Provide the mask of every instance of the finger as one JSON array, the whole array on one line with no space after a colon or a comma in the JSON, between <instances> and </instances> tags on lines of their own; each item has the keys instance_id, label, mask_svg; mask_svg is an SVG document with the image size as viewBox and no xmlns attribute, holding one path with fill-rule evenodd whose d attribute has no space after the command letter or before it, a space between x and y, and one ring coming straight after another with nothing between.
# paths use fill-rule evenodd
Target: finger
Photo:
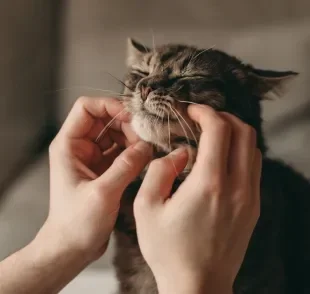
<instances>
[{"instance_id":1,"label":"finger","mask_svg":"<svg viewBox=\"0 0 310 294\"><path fill-rule=\"evenodd\" d=\"M91 130L93 126L96 119L103 119L109 117L111 118L117 116L117 119L120 120L128 121L129 118L122 104L119 100L112 98L96 98L82 97L77 100L69 114L64 124L61 129L61 133L62 133L69 137L74 138L81 138L86 136Z\"/></svg>"},{"instance_id":2,"label":"finger","mask_svg":"<svg viewBox=\"0 0 310 294\"><path fill-rule=\"evenodd\" d=\"M137 135L132 129L129 123L122 123L121 129L122 131L120 132L113 129L109 131L111 139L119 145L124 147L128 147L131 145L136 143L141 140Z\"/></svg>"},{"instance_id":3,"label":"finger","mask_svg":"<svg viewBox=\"0 0 310 294\"><path fill-rule=\"evenodd\" d=\"M98 139L98 134L102 133L103 130L104 132L101 138L99 138L98 143L100 146L102 150L104 150L108 147L105 146L111 147L114 142L121 146L128 147L133 144L138 142L140 139L137 135L132 129L129 123L114 120L114 122L110 125L108 125L100 130L99 133L97 130L97 137Z\"/></svg>"},{"instance_id":4,"label":"finger","mask_svg":"<svg viewBox=\"0 0 310 294\"><path fill-rule=\"evenodd\" d=\"M129 144L127 139L123 133L112 130L109 131L109 136L110 136L112 141L116 143L120 147L125 149L126 148L133 144Z\"/></svg>"},{"instance_id":5,"label":"finger","mask_svg":"<svg viewBox=\"0 0 310 294\"><path fill-rule=\"evenodd\" d=\"M87 135L88 139L98 145L101 151L104 151L112 147L114 143L113 139L111 138L109 130L108 132L107 130L100 140L97 141L97 139L100 133L104 130L106 126L102 120L96 120L93 125L92 129L90 131Z\"/></svg>"},{"instance_id":6,"label":"finger","mask_svg":"<svg viewBox=\"0 0 310 294\"><path fill-rule=\"evenodd\" d=\"M112 131L109 132L109 134L111 138L111 140L117 144L121 147L125 149L126 148L136 143L141 140L138 138L137 139L133 141L134 140L128 140L126 136L122 133L118 132L112 130Z\"/></svg>"},{"instance_id":7,"label":"finger","mask_svg":"<svg viewBox=\"0 0 310 294\"><path fill-rule=\"evenodd\" d=\"M262 155L259 149L256 149L253 162L252 175L252 180L251 178L252 184L253 194L254 198L258 204L259 206L260 198L260 185L261 181L262 163Z\"/></svg>"},{"instance_id":8,"label":"finger","mask_svg":"<svg viewBox=\"0 0 310 294\"><path fill-rule=\"evenodd\" d=\"M96 161L93 168L97 175L101 176L113 163L116 158L120 155L123 150L121 147L116 144L114 144L111 148L102 153L101 156L100 160Z\"/></svg>"},{"instance_id":9,"label":"finger","mask_svg":"<svg viewBox=\"0 0 310 294\"><path fill-rule=\"evenodd\" d=\"M137 202L139 198L142 198L142 201L146 201L150 203L163 203L170 195L173 183L178 174L184 169L187 163L188 159L188 151L184 148L180 148L175 150L171 153L166 156L159 159L154 160L150 165L144 179L137 196Z\"/></svg>"},{"instance_id":10,"label":"finger","mask_svg":"<svg viewBox=\"0 0 310 294\"><path fill-rule=\"evenodd\" d=\"M238 118L230 114L226 113L221 113L221 116L227 120L230 124L232 133L230 154L229 155L228 167L232 182L235 185L243 186L250 183L251 179L251 173L256 146L256 134L255 129L243 122Z\"/></svg>"},{"instance_id":11,"label":"finger","mask_svg":"<svg viewBox=\"0 0 310 294\"><path fill-rule=\"evenodd\" d=\"M215 177L220 179L224 178L227 172L227 161L230 144L230 137L231 133L230 126L216 111L209 107L202 107L194 105L188 106L188 111L190 118L197 122L201 129L201 133L198 150L196 162L193 167L190 177L201 182L208 178L210 179Z\"/></svg>"},{"instance_id":12,"label":"finger","mask_svg":"<svg viewBox=\"0 0 310 294\"><path fill-rule=\"evenodd\" d=\"M111 190L115 195L120 195L124 190L142 171L144 167L148 164L151 159L152 155L152 149L151 145L145 142L141 141L131 146L125 150L115 159L113 163L108 169L102 176L98 178L98 184L103 186L107 189Z\"/></svg>"}]
</instances>

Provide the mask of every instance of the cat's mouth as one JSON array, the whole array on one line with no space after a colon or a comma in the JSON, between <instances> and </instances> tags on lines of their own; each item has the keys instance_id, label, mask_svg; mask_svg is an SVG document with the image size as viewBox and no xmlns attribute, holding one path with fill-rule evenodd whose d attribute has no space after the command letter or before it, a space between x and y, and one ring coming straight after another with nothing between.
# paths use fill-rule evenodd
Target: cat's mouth
<instances>
[{"instance_id":1,"label":"cat's mouth","mask_svg":"<svg viewBox=\"0 0 310 294\"><path fill-rule=\"evenodd\" d=\"M146 116L157 120L159 122L178 122L177 117L165 107L163 107L159 106L150 108L143 105L142 108L142 110Z\"/></svg>"},{"instance_id":2,"label":"cat's mouth","mask_svg":"<svg viewBox=\"0 0 310 294\"><path fill-rule=\"evenodd\" d=\"M133 129L140 138L157 146L166 152L171 151L175 146L175 144L180 145L188 145L196 148L198 144L197 141L197 130L192 122L185 113L185 108L176 102L179 102L168 96L161 97L155 96L148 97L144 100L136 95L134 100L132 100L131 109L132 115L133 113L131 124Z\"/></svg>"}]
</instances>

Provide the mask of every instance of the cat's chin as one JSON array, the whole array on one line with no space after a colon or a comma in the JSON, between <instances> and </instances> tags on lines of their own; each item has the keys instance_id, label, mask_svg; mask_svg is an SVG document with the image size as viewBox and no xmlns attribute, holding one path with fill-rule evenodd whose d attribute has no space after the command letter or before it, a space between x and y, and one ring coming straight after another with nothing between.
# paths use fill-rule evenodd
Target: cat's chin
<instances>
[{"instance_id":1,"label":"cat's chin","mask_svg":"<svg viewBox=\"0 0 310 294\"><path fill-rule=\"evenodd\" d=\"M157 152L159 152L155 157L161 153L168 153L177 148L181 146L186 147L188 151L189 156L187 165L183 173L184 176L188 174L192 167L195 161L197 153L197 148L190 145L175 141L175 140L171 142L173 136L169 136L172 138L169 138L168 132L169 131L177 136L180 131L177 125L172 124L168 131L168 124L164 124L158 125L154 125L154 122L146 118L142 115L137 114L133 116L131 123L133 129L136 134L143 140L152 144L156 146Z\"/></svg>"},{"instance_id":2,"label":"cat's chin","mask_svg":"<svg viewBox=\"0 0 310 294\"><path fill-rule=\"evenodd\" d=\"M155 126L154 122L146 118L142 115L137 114L139 115L134 115L131 122L131 125L135 133L143 140L159 147L164 151L169 152L170 147L169 146L169 133L168 126L164 123L159 124ZM170 131L173 131L173 125L171 125L171 127Z\"/></svg>"}]
</instances>

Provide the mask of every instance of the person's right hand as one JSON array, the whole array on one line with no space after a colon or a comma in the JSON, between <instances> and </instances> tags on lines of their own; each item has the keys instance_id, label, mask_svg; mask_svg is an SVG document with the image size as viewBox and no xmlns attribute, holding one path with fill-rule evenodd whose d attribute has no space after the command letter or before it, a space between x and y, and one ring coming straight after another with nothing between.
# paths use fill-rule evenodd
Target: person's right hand
<instances>
[{"instance_id":1,"label":"person's right hand","mask_svg":"<svg viewBox=\"0 0 310 294\"><path fill-rule=\"evenodd\" d=\"M179 149L160 159L155 160L151 164L135 201L134 207L139 245L146 261L154 274L160 293L207 293L232 293L232 286L242 262L251 236L260 214L260 191L261 153L256 147L256 135L254 129L228 113L219 113L208 107L189 106L189 116L199 124L202 130L196 162L190 174L170 199L171 188L176 176L175 170L181 172L186 165L188 156L185 150Z\"/></svg>"}]
</instances>

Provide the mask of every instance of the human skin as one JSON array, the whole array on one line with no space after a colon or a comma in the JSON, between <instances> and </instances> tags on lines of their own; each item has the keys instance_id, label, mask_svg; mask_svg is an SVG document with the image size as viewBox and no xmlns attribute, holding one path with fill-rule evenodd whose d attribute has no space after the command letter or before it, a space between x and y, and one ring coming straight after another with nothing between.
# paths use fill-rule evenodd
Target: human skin
<instances>
[{"instance_id":1,"label":"human skin","mask_svg":"<svg viewBox=\"0 0 310 294\"><path fill-rule=\"evenodd\" d=\"M170 197L173 183L176 177L176 169L179 174L187 164L187 155L186 150L178 150L162 158L151 163L135 201L134 206L138 239L142 254L150 267L155 277L160 294L171 293L202 293L231 294L234 281L242 263L251 236L259 216L260 204L260 196L261 153L256 147L256 133L252 128L228 113L219 113L208 107L189 106L189 116L200 125L202 132L200 139L197 160L190 174L174 194Z\"/></svg>"},{"instance_id":2,"label":"human skin","mask_svg":"<svg viewBox=\"0 0 310 294\"><path fill-rule=\"evenodd\" d=\"M186 166L187 154L184 149L179 149L166 157L156 160L151 164L135 203L135 210L139 242L143 254L154 273L161 293L206 293L205 288L211 293L231 293L232 282L239 268L259 213L259 196L260 153L255 149L255 135L251 129L228 114L219 114L208 108L189 107L189 115L201 125L203 131L200 143L197 161L192 172L171 200L168 197L175 174L175 169L171 169L171 159L179 172ZM117 99L101 98L80 98L75 104L60 131L50 146L50 206L48 218L32 242L0 263L0 290L1 294L57 293L87 266L105 253L117 217L121 197L128 184L137 177L152 158L152 149L150 145L140 141L132 131L129 124L130 118L123 110L122 104ZM107 123L115 117L114 122L100 142L96 142L97 136ZM219 245L227 243L228 239L236 244L231 250ZM181 279L182 283L171 284L167 278ZM157 235L161 235L161 246L154 250L159 241ZM202 173L208 176L208 183L200 177ZM219 151L211 156L212 147ZM246 213L245 208L250 209L253 215ZM197 188L189 191L188 186ZM186 242L192 238L195 242ZM207 280L204 273L208 273Z\"/></svg>"}]
</instances>

